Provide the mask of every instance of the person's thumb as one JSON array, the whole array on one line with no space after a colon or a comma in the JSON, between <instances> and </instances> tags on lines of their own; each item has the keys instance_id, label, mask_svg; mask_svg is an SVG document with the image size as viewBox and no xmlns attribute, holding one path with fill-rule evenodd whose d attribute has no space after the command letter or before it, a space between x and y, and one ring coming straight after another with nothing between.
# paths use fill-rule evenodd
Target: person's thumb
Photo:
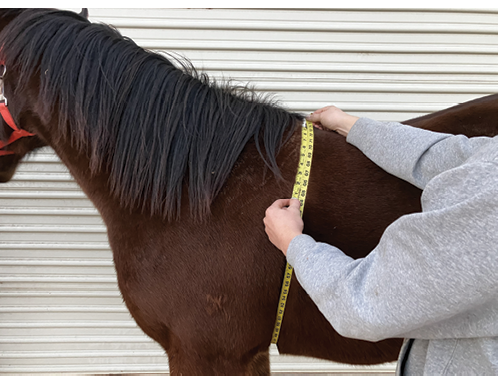
<instances>
[{"instance_id":1,"label":"person's thumb","mask_svg":"<svg viewBox=\"0 0 498 383\"><path fill-rule=\"evenodd\" d=\"M299 210L300 208L300 201L298 199L292 198L291 200L290 198L289 208L291 208Z\"/></svg>"},{"instance_id":2,"label":"person's thumb","mask_svg":"<svg viewBox=\"0 0 498 383\"><path fill-rule=\"evenodd\" d=\"M307 120L311 122L319 122L320 120L320 112L314 112L306 117L306 121Z\"/></svg>"}]
</instances>

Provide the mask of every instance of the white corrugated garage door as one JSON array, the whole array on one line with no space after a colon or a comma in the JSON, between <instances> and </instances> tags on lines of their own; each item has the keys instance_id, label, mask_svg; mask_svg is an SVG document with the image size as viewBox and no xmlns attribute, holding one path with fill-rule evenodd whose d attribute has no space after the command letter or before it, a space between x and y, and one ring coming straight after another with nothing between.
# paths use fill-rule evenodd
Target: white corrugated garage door
<instances>
[{"instance_id":1,"label":"white corrugated garage door","mask_svg":"<svg viewBox=\"0 0 498 383\"><path fill-rule=\"evenodd\" d=\"M274 92L286 107L295 111L308 112L332 102L353 114L388 120L403 120L498 91L498 10L461 11L417 10L388 11L384 10L188 9L89 9L92 21L112 24L145 48L180 52L190 58L197 67L217 77L234 78L244 82L251 81L259 90ZM104 226L95 210L50 150L45 150L23 162L13 181L0 187L0 374L54 374L165 373L169 370L163 351L136 327L123 304L118 290ZM296 357L283 357L272 354L272 373L393 373L393 365L358 369L325 362Z\"/></svg>"}]
</instances>

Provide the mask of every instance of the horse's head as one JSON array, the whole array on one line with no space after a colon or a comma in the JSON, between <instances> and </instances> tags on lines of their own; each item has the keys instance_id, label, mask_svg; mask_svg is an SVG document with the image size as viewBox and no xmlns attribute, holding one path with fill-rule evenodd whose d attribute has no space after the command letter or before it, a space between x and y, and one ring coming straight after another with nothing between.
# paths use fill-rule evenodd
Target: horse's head
<instances>
[{"instance_id":1,"label":"horse's head","mask_svg":"<svg viewBox=\"0 0 498 383\"><path fill-rule=\"evenodd\" d=\"M0 62L0 111L1 115L0 136L0 182L4 183L10 180L13 176L19 162L25 155L35 149L46 145L40 137L35 134L33 127L28 127L30 118L24 118L24 113L22 110L22 103L16 102L16 96L9 97L14 94L7 75L6 66ZM17 108L10 107L17 104Z\"/></svg>"},{"instance_id":2,"label":"horse's head","mask_svg":"<svg viewBox=\"0 0 498 383\"><path fill-rule=\"evenodd\" d=\"M19 108L12 108L11 105L15 105L12 98L12 76L8 75L6 65L0 60L0 109L1 113L0 136L0 182L6 182L10 180L14 174L20 160L29 152L38 147L44 146L44 144L40 139L27 130L18 127L20 116L17 112L14 116L10 113L14 109L19 113ZM0 32L22 12L22 10L4 10L0 10Z\"/></svg>"},{"instance_id":3,"label":"horse's head","mask_svg":"<svg viewBox=\"0 0 498 383\"><path fill-rule=\"evenodd\" d=\"M41 122L32 109L27 106L36 104L28 102L29 94L24 91L22 96L16 93L16 86L15 82L16 74L13 68L7 68L4 63L5 58L0 56L0 109L1 113L0 136L0 184L10 180L14 174L18 164L25 155L36 149L47 145L40 136L36 134L37 127ZM22 9L0 9L0 33L11 23L15 23L16 17L20 15L23 11ZM80 16L87 18L88 14L87 9L83 9Z\"/></svg>"}]
</instances>

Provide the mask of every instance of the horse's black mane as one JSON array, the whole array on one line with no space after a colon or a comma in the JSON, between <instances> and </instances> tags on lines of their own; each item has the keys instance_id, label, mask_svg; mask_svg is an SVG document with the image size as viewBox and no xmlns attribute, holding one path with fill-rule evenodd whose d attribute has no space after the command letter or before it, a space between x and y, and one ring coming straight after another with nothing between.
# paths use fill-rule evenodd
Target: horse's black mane
<instances>
[{"instance_id":1,"label":"horse's black mane","mask_svg":"<svg viewBox=\"0 0 498 383\"><path fill-rule=\"evenodd\" d=\"M92 172L105 167L110 173L110 186L125 206L150 209L151 214L161 214L170 218L178 214L183 185L187 184L191 210L198 218L206 215L212 201L222 187L246 143L253 138L268 166L278 175L279 173L275 158L287 130L290 134L302 116L285 111L248 89L214 84L204 75L199 75L186 60L179 69L163 56L143 49L111 27L99 24L93 24L72 12L48 10L30 10L23 12L10 23L1 35L2 54L9 72L13 67L19 75L16 87L17 92L27 88L29 80L36 76L40 79L39 98L44 106L43 116L48 121L53 112L59 113L58 135L71 138L79 149L88 150Z\"/></svg>"}]
</instances>

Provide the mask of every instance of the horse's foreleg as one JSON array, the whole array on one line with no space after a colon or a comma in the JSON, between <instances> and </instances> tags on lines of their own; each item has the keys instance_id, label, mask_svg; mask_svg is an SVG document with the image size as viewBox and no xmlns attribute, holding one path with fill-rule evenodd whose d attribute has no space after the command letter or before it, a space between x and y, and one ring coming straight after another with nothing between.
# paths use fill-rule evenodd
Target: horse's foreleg
<instances>
[{"instance_id":1,"label":"horse's foreleg","mask_svg":"<svg viewBox=\"0 0 498 383\"><path fill-rule=\"evenodd\" d=\"M196 350L187 350L180 348L170 347L167 353L169 360L170 375L175 376L183 375L196 376L204 376L225 375L229 376L246 375L256 375L261 376L270 374L269 351L266 351L258 353L248 361L247 358L238 358L232 355L224 355L204 354Z\"/></svg>"},{"instance_id":2,"label":"horse's foreleg","mask_svg":"<svg viewBox=\"0 0 498 383\"><path fill-rule=\"evenodd\" d=\"M270 375L270 364L269 349L259 353L255 355L249 367L249 375L256 376L266 376Z\"/></svg>"},{"instance_id":3,"label":"horse's foreleg","mask_svg":"<svg viewBox=\"0 0 498 383\"><path fill-rule=\"evenodd\" d=\"M229 357L201 355L195 352L186 352L182 350L177 353L168 353L170 371L170 375L175 376L213 376L218 375L233 376L248 375L248 364L243 364L238 360Z\"/></svg>"}]
</instances>

